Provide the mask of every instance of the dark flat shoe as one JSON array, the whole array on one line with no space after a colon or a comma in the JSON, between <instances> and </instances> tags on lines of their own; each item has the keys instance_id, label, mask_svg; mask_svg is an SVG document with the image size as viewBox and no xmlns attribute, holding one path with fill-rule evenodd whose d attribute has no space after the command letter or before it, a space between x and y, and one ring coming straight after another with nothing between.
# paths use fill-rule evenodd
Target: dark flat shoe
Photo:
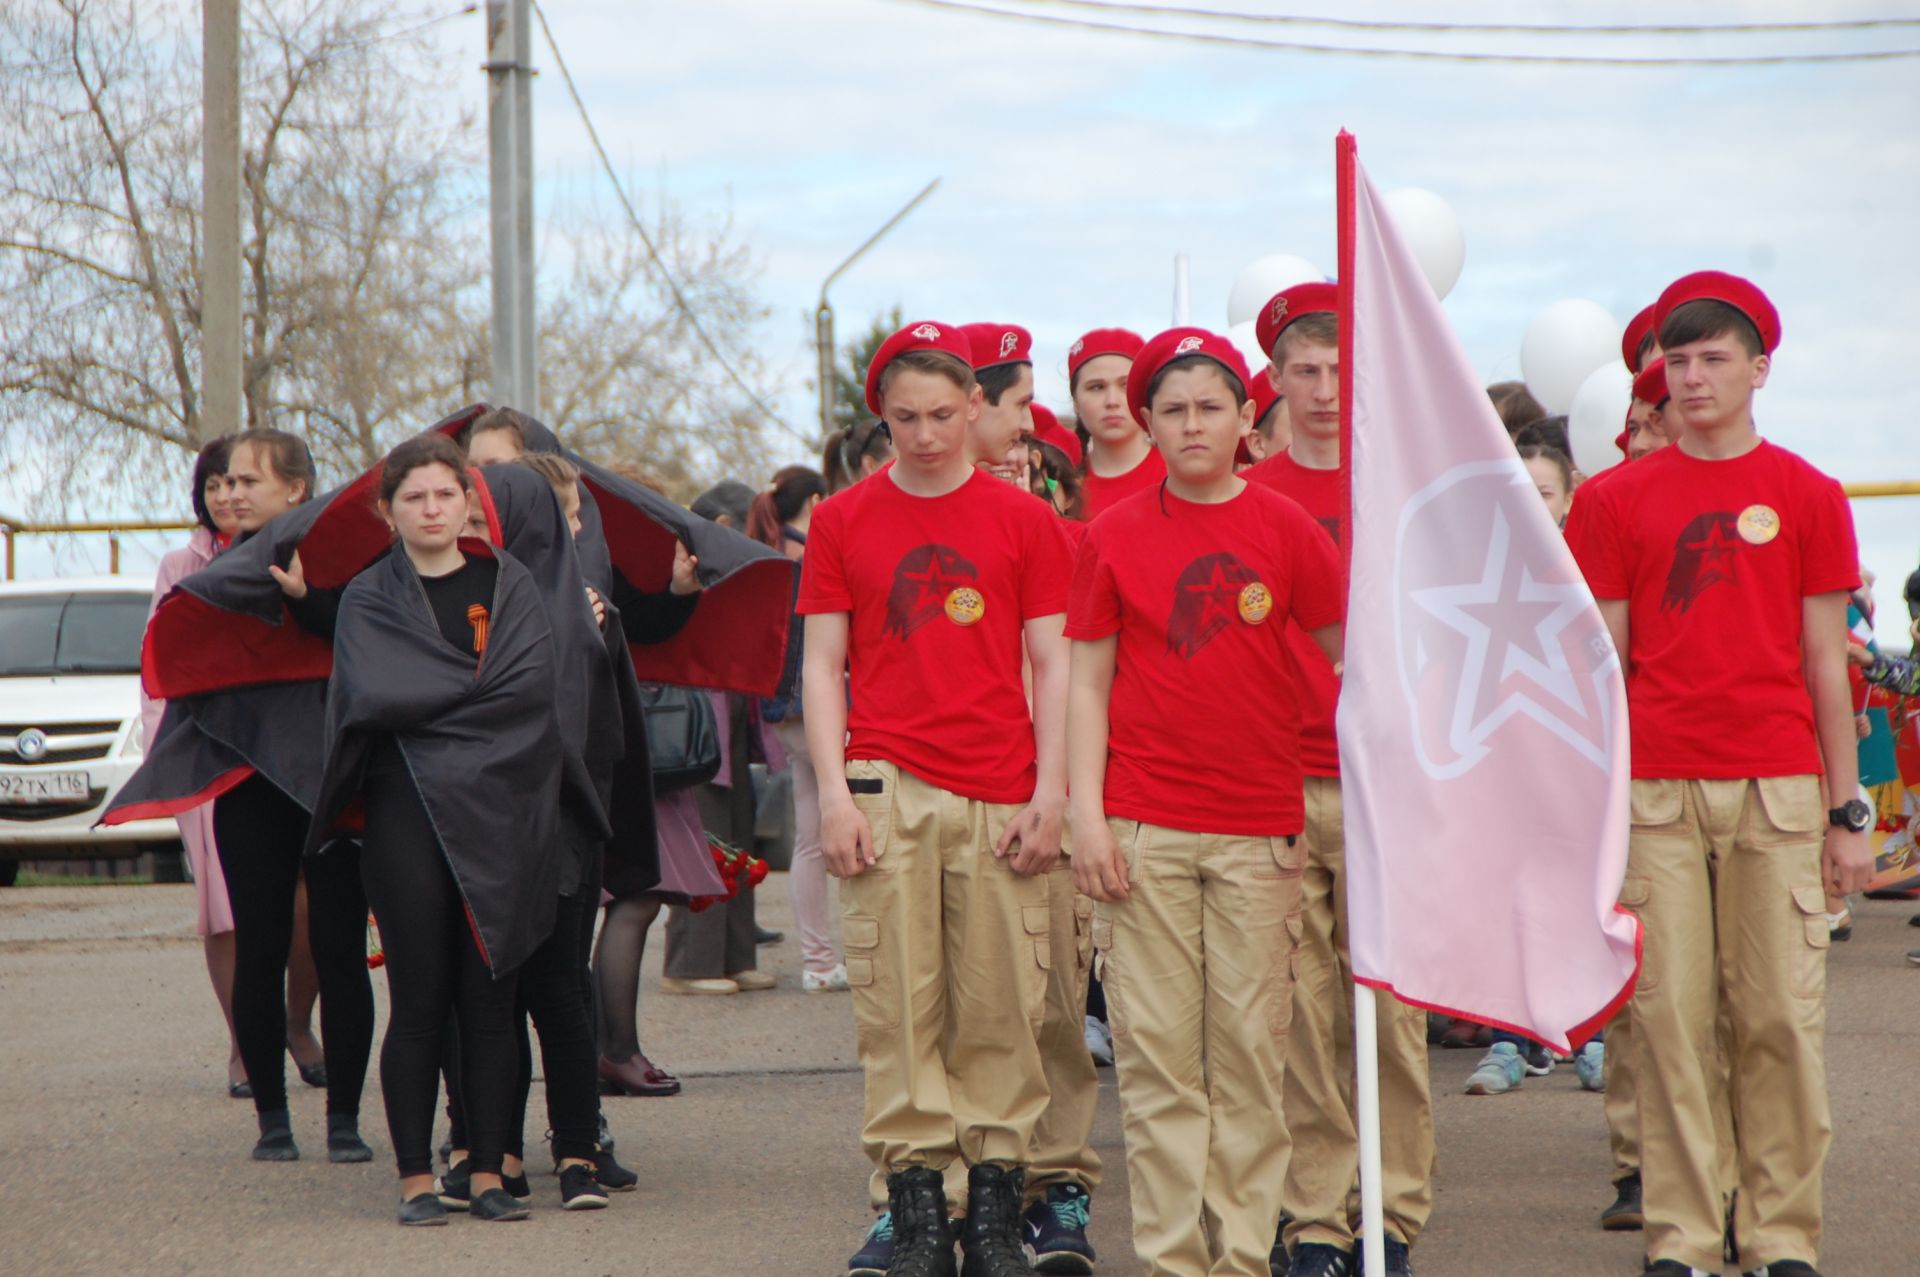
<instances>
[{"instance_id":1,"label":"dark flat shoe","mask_svg":"<svg viewBox=\"0 0 1920 1277\"><path fill-rule=\"evenodd\" d=\"M231 1099L252 1099L254 1094L250 1081L229 1082L227 1093Z\"/></svg>"},{"instance_id":2,"label":"dark flat shoe","mask_svg":"<svg viewBox=\"0 0 1920 1277\"><path fill-rule=\"evenodd\" d=\"M324 1059L311 1065L301 1063L293 1053L293 1047L289 1040L287 1047L289 1055L293 1060L297 1072L303 1082L310 1087L323 1090L327 1085L328 1080Z\"/></svg>"},{"instance_id":3,"label":"dark flat shoe","mask_svg":"<svg viewBox=\"0 0 1920 1277\"><path fill-rule=\"evenodd\" d=\"M404 1226L445 1226L448 1221L448 1212L433 1192L429 1191L403 1201L399 1208L397 1217L398 1223Z\"/></svg>"},{"instance_id":4,"label":"dark flat shoe","mask_svg":"<svg viewBox=\"0 0 1920 1277\"><path fill-rule=\"evenodd\" d=\"M470 1217L481 1221L498 1222L524 1220L530 1217L530 1210L525 1203L517 1199L503 1188L487 1189L473 1199L469 1208Z\"/></svg>"},{"instance_id":5,"label":"dark flat shoe","mask_svg":"<svg viewBox=\"0 0 1920 1277\"><path fill-rule=\"evenodd\" d=\"M666 1097L679 1094L682 1088L678 1079L656 1068L640 1054L617 1063L603 1057L599 1060L598 1071L603 1088L609 1093L643 1097Z\"/></svg>"}]
</instances>

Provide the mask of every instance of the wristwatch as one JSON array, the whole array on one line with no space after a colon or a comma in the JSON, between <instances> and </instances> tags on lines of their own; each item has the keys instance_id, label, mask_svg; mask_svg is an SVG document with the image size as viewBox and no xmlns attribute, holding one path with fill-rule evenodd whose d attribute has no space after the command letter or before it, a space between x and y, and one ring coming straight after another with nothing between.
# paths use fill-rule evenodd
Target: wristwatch
<instances>
[{"instance_id":1,"label":"wristwatch","mask_svg":"<svg viewBox=\"0 0 1920 1277\"><path fill-rule=\"evenodd\" d=\"M1873 809L1864 801L1856 797L1849 800L1841 806L1830 810L1828 814L1829 825L1857 833L1866 831L1873 822Z\"/></svg>"}]
</instances>

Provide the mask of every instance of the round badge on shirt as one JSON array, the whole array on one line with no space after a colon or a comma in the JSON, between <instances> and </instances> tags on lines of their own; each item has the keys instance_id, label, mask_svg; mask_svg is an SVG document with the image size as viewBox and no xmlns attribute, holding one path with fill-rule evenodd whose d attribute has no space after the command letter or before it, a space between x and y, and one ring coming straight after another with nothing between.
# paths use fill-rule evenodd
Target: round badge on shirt
<instances>
[{"instance_id":1,"label":"round badge on shirt","mask_svg":"<svg viewBox=\"0 0 1920 1277\"><path fill-rule=\"evenodd\" d=\"M978 591L969 587L959 587L950 592L945 600L945 612L950 621L963 627L975 624L983 617L985 608L984 599Z\"/></svg>"},{"instance_id":2,"label":"round badge on shirt","mask_svg":"<svg viewBox=\"0 0 1920 1277\"><path fill-rule=\"evenodd\" d=\"M1780 530L1780 519L1776 511L1768 505L1756 503L1743 510L1737 518L1737 531L1742 539L1753 545L1764 545L1775 539Z\"/></svg>"},{"instance_id":3,"label":"round badge on shirt","mask_svg":"<svg viewBox=\"0 0 1920 1277\"><path fill-rule=\"evenodd\" d=\"M1262 624L1272 611L1273 601L1271 593L1262 583L1255 581L1245 586L1239 593L1237 605L1240 618L1249 625Z\"/></svg>"}]
</instances>

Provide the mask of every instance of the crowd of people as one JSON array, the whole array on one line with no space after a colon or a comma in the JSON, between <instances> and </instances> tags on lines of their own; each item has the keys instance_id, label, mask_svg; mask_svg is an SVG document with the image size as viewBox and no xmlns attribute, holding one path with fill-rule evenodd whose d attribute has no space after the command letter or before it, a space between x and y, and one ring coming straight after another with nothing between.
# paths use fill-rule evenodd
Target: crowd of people
<instances>
[{"instance_id":1,"label":"crowd of people","mask_svg":"<svg viewBox=\"0 0 1920 1277\"><path fill-rule=\"evenodd\" d=\"M1067 349L1071 425L1034 402L1032 337L1017 324L913 322L884 341L866 370L867 417L828 440L820 469L784 467L762 488L723 482L678 522L661 496L565 454L540 423L506 408L455 419L400 445L362 483L312 503L313 465L296 436L249 430L203 451L192 484L201 530L163 566L150 645L150 758L121 802L129 814L176 811L195 867L209 966L237 1044L229 1080L256 1105L259 1160L296 1158L282 1056L328 1092L328 1157L370 1160L356 1118L374 1022L363 948L368 907L378 922L393 1010L379 1063L404 1225L527 1216L523 1129L537 1035L562 1206L595 1209L635 1179L615 1158L598 1092L667 1096L680 1082L641 1053L636 1014L641 953L667 905L665 990L692 995L764 990L752 890L718 866L754 840L753 761L791 768L795 832L790 886L806 991L850 992L862 1069L869 1214L851 1277L992 1277L1096 1271L1087 1231L1103 1168L1090 1145L1100 1061L1117 1065L1136 1255L1157 1276L1345 1277L1360 1264L1352 1009L1337 710L1346 590L1338 289L1307 282L1262 307L1257 370L1219 333L1094 328ZM1513 383L1488 393L1586 578L1626 668L1633 743L1632 840L1620 904L1641 918L1645 953L1634 997L1573 1059L1584 1089L1603 1091L1616 1173L1603 1228L1645 1228L1648 1277L1814 1274L1829 1126L1822 1047L1826 949L1873 864L1856 779L1846 606L1861 582L1848 508L1837 483L1756 433L1753 410L1781 332L1775 308L1751 282L1708 271L1677 280L1629 326L1622 357L1636 377L1617 466L1582 476L1556 419ZM1377 997L1386 1272L1404 1275L1434 1204L1428 1013ZM782 624L730 669L677 641L746 579ZM1442 1038L1487 1047L1467 1091L1499 1095L1555 1065L1539 1043L1461 1021ZM1855 652L1873 681L1920 693L1912 664ZM236 615L272 624L275 637L225 649ZM453 1129L436 1176L432 1137L443 1079ZM325 1067L311 1058L303 1011L318 986Z\"/></svg>"}]
</instances>

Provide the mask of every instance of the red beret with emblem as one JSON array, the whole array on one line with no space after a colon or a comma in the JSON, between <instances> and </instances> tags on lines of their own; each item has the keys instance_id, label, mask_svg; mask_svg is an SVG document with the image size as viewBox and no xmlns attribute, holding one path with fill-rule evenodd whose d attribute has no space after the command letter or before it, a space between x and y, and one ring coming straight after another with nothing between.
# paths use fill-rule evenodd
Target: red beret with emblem
<instances>
[{"instance_id":1,"label":"red beret with emblem","mask_svg":"<svg viewBox=\"0 0 1920 1277\"><path fill-rule=\"evenodd\" d=\"M1674 310L1691 301L1710 300L1721 302L1739 311L1753 324L1759 335L1763 351L1770 355L1777 347L1781 338L1781 323L1777 310L1763 292L1749 280L1723 272L1703 271L1685 276L1669 285L1655 304L1655 331L1663 327Z\"/></svg>"},{"instance_id":2,"label":"red beret with emblem","mask_svg":"<svg viewBox=\"0 0 1920 1277\"><path fill-rule=\"evenodd\" d=\"M1036 402L1030 406L1034 424L1033 435L1035 439L1055 446L1068 456L1072 463L1077 467L1083 463L1083 450L1081 442L1076 433L1065 428L1054 413L1043 405Z\"/></svg>"},{"instance_id":3,"label":"red beret with emblem","mask_svg":"<svg viewBox=\"0 0 1920 1277\"><path fill-rule=\"evenodd\" d=\"M1634 399L1657 406L1670 398L1663 357L1656 357L1648 363L1647 367L1634 377L1632 394Z\"/></svg>"},{"instance_id":4,"label":"red beret with emblem","mask_svg":"<svg viewBox=\"0 0 1920 1277\"><path fill-rule=\"evenodd\" d=\"M1630 372L1638 372L1638 352L1644 340L1654 332L1656 304L1649 304L1634 316L1628 323L1623 334L1621 348L1623 361Z\"/></svg>"},{"instance_id":5,"label":"red beret with emblem","mask_svg":"<svg viewBox=\"0 0 1920 1277\"><path fill-rule=\"evenodd\" d=\"M1259 346L1270 358L1276 341L1288 325L1307 315L1317 313L1338 313L1338 289L1336 284L1324 282L1306 282L1281 291L1268 301L1256 318L1256 335Z\"/></svg>"},{"instance_id":6,"label":"red beret with emblem","mask_svg":"<svg viewBox=\"0 0 1920 1277\"><path fill-rule=\"evenodd\" d=\"M1106 328L1089 331L1076 340L1069 349L1067 364L1070 384L1082 366L1091 359L1104 355L1118 355L1130 359L1137 358L1144 344L1143 339L1133 331L1117 328Z\"/></svg>"},{"instance_id":7,"label":"red beret with emblem","mask_svg":"<svg viewBox=\"0 0 1920 1277\"><path fill-rule=\"evenodd\" d=\"M895 358L910 351L923 350L935 351L953 356L971 369L973 365L971 344L961 327L933 321L917 321L902 328L889 337L878 349L868 367L865 384L865 394L868 407L876 415L882 415L879 393L879 381L884 370Z\"/></svg>"},{"instance_id":8,"label":"red beret with emblem","mask_svg":"<svg viewBox=\"0 0 1920 1277\"><path fill-rule=\"evenodd\" d=\"M1134 419L1144 427L1147 420L1147 388L1161 369L1178 359L1199 355L1212 360L1238 380L1242 387L1247 387L1252 380L1243 357L1236 346L1225 336L1195 327L1178 327L1163 332L1146 342L1129 372L1127 386L1129 409Z\"/></svg>"},{"instance_id":9,"label":"red beret with emblem","mask_svg":"<svg viewBox=\"0 0 1920 1277\"><path fill-rule=\"evenodd\" d=\"M1020 363L1032 363L1032 336L1028 330L1017 325L994 323L974 323L961 326L961 331L967 337L972 353L970 363L976 371L1003 364Z\"/></svg>"}]
</instances>

